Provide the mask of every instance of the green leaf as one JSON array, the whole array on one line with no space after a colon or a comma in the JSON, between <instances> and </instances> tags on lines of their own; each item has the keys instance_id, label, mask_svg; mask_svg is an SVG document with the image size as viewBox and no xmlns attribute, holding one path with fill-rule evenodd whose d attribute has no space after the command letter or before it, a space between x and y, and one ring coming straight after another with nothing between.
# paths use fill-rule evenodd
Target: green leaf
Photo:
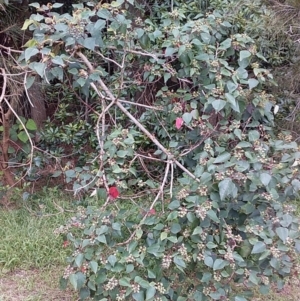
<instances>
[{"instance_id":1,"label":"green leaf","mask_svg":"<svg viewBox=\"0 0 300 301\"><path fill-rule=\"evenodd\" d=\"M215 270L213 271L222 269L228 264L226 260L221 259L218 258L218 260L217 258L213 264L213 270Z\"/></svg>"},{"instance_id":2,"label":"green leaf","mask_svg":"<svg viewBox=\"0 0 300 301\"><path fill-rule=\"evenodd\" d=\"M266 186L269 184L272 178L272 176L270 174L266 173L261 173L260 175L260 179L263 185Z\"/></svg>"},{"instance_id":3,"label":"green leaf","mask_svg":"<svg viewBox=\"0 0 300 301\"><path fill-rule=\"evenodd\" d=\"M137 276L134 278L134 282L138 283L142 288L146 288L146 289L150 287L149 282L145 280L138 276Z\"/></svg>"},{"instance_id":4,"label":"green leaf","mask_svg":"<svg viewBox=\"0 0 300 301\"><path fill-rule=\"evenodd\" d=\"M253 78L250 78L248 81L249 88L250 90L256 87L259 83L259 81Z\"/></svg>"},{"instance_id":5,"label":"green leaf","mask_svg":"<svg viewBox=\"0 0 300 301\"><path fill-rule=\"evenodd\" d=\"M165 56L167 57L172 56L176 51L177 53L177 49L176 49L172 47L167 47L165 50Z\"/></svg>"},{"instance_id":6,"label":"green leaf","mask_svg":"<svg viewBox=\"0 0 300 301\"><path fill-rule=\"evenodd\" d=\"M232 94L228 93L225 93L225 97L230 104L231 107L234 111L239 112L240 112L239 104L238 103Z\"/></svg>"},{"instance_id":7,"label":"green leaf","mask_svg":"<svg viewBox=\"0 0 300 301\"><path fill-rule=\"evenodd\" d=\"M25 20L24 24L21 29L22 30L27 30L28 27L35 22L35 21L31 19L26 19L28 20Z\"/></svg>"},{"instance_id":8,"label":"green leaf","mask_svg":"<svg viewBox=\"0 0 300 301\"><path fill-rule=\"evenodd\" d=\"M180 232L181 231L181 227L180 224L176 223L173 223L171 226L170 232L174 234L176 234Z\"/></svg>"},{"instance_id":9,"label":"green leaf","mask_svg":"<svg viewBox=\"0 0 300 301\"><path fill-rule=\"evenodd\" d=\"M31 6L35 8L40 8L40 4L36 2L32 3L27 5L30 6Z\"/></svg>"},{"instance_id":10,"label":"green leaf","mask_svg":"<svg viewBox=\"0 0 300 301\"><path fill-rule=\"evenodd\" d=\"M76 176L76 172L72 169L68 170L67 169L65 173L66 177L72 178L75 178Z\"/></svg>"},{"instance_id":11,"label":"green leaf","mask_svg":"<svg viewBox=\"0 0 300 301\"><path fill-rule=\"evenodd\" d=\"M282 221L280 222L283 227L289 227L291 224L293 220L293 217L292 216L288 214L284 214L282 217Z\"/></svg>"},{"instance_id":12,"label":"green leaf","mask_svg":"<svg viewBox=\"0 0 300 301\"><path fill-rule=\"evenodd\" d=\"M167 218L168 221L177 219L178 213L177 211L174 211L170 213Z\"/></svg>"},{"instance_id":13,"label":"green leaf","mask_svg":"<svg viewBox=\"0 0 300 301\"><path fill-rule=\"evenodd\" d=\"M77 276L76 274L72 274L69 276L69 280L71 284L74 288L76 291L77 289Z\"/></svg>"},{"instance_id":14,"label":"green leaf","mask_svg":"<svg viewBox=\"0 0 300 301\"><path fill-rule=\"evenodd\" d=\"M92 271L96 274L98 270L98 263L95 261L91 261L89 264Z\"/></svg>"},{"instance_id":15,"label":"green leaf","mask_svg":"<svg viewBox=\"0 0 300 301\"><path fill-rule=\"evenodd\" d=\"M177 243L178 241L177 237L175 236L171 236L167 237L168 240L174 243Z\"/></svg>"},{"instance_id":16,"label":"green leaf","mask_svg":"<svg viewBox=\"0 0 300 301\"><path fill-rule=\"evenodd\" d=\"M173 262L178 266L184 268L186 267L186 265L184 261L180 256L176 255L175 257L174 255Z\"/></svg>"},{"instance_id":17,"label":"green leaf","mask_svg":"<svg viewBox=\"0 0 300 301\"><path fill-rule=\"evenodd\" d=\"M160 237L161 241L165 240L168 236L168 232L161 232Z\"/></svg>"},{"instance_id":18,"label":"green leaf","mask_svg":"<svg viewBox=\"0 0 300 301\"><path fill-rule=\"evenodd\" d=\"M166 82L173 76L169 73L164 73L164 83L168 83Z\"/></svg>"},{"instance_id":19,"label":"green leaf","mask_svg":"<svg viewBox=\"0 0 300 301\"><path fill-rule=\"evenodd\" d=\"M68 279L67 279L63 277L62 276L59 280L59 286L61 290L66 290L66 289L68 285Z\"/></svg>"},{"instance_id":20,"label":"green leaf","mask_svg":"<svg viewBox=\"0 0 300 301\"><path fill-rule=\"evenodd\" d=\"M59 8L63 6L65 4L61 3L55 3L51 6L54 8Z\"/></svg>"},{"instance_id":21,"label":"green leaf","mask_svg":"<svg viewBox=\"0 0 300 301\"><path fill-rule=\"evenodd\" d=\"M29 120L25 123L27 124L25 125L28 130L37 130L37 127L35 121L32 119L27 119Z\"/></svg>"},{"instance_id":22,"label":"green leaf","mask_svg":"<svg viewBox=\"0 0 300 301\"><path fill-rule=\"evenodd\" d=\"M240 129L234 129L233 133L235 133L233 134L241 140L242 140L242 130Z\"/></svg>"},{"instance_id":23,"label":"green leaf","mask_svg":"<svg viewBox=\"0 0 300 301\"><path fill-rule=\"evenodd\" d=\"M85 256L81 253L79 254L75 257L75 264L78 266L76 267L81 267L84 257Z\"/></svg>"},{"instance_id":24,"label":"green leaf","mask_svg":"<svg viewBox=\"0 0 300 301\"><path fill-rule=\"evenodd\" d=\"M131 273L134 269L134 265L132 264L128 264L126 267L126 272L127 274Z\"/></svg>"},{"instance_id":25,"label":"green leaf","mask_svg":"<svg viewBox=\"0 0 300 301\"><path fill-rule=\"evenodd\" d=\"M246 301L248 300L243 297L241 296L236 296L234 300L235 301Z\"/></svg>"},{"instance_id":26,"label":"green leaf","mask_svg":"<svg viewBox=\"0 0 300 301\"><path fill-rule=\"evenodd\" d=\"M251 52L250 52L246 50L244 50L240 51L240 55L239 53L240 57L239 60L241 61L245 59L246 58L250 57L251 56Z\"/></svg>"},{"instance_id":27,"label":"green leaf","mask_svg":"<svg viewBox=\"0 0 300 301\"><path fill-rule=\"evenodd\" d=\"M267 258L271 253L271 251L270 250L266 250L266 252L265 250L259 258L260 262L261 261Z\"/></svg>"},{"instance_id":28,"label":"green leaf","mask_svg":"<svg viewBox=\"0 0 300 301\"><path fill-rule=\"evenodd\" d=\"M180 31L176 28L175 27L172 31L172 33L175 39L176 38L180 36Z\"/></svg>"},{"instance_id":29,"label":"green leaf","mask_svg":"<svg viewBox=\"0 0 300 301\"><path fill-rule=\"evenodd\" d=\"M198 226L197 226L194 230L192 234L193 235L202 234L203 232L202 227Z\"/></svg>"},{"instance_id":30,"label":"green leaf","mask_svg":"<svg viewBox=\"0 0 300 301\"><path fill-rule=\"evenodd\" d=\"M269 294L270 290L270 286L268 285L260 285L259 291L262 295L266 295Z\"/></svg>"},{"instance_id":31,"label":"green leaf","mask_svg":"<svg viewBox=\"0 0 300 301\"><path fill-rule=\"evenodd\" d=\"M29 68L35 71L39 75L43 78L44 76L44 71L45 73L46 64L44 63L34 62L29 64Z\"/></svg>"},{"instance_id":32,"label":"green leaf","mask_svg":"<svg viewBox=\"0 0 300 301\"><path fill-rule=\"evenodd\" d=\"M26 79L26 88L29 89L31 87L35 80L35 76L27 76Z\"/></svg>"},{"instance_id":33,"label":"green leaf","mask_svg":"<svg viewBox=\"0 0 300 301\"><path fill-rule=\"evenodd\" d=\"M27 61L29 61L31 57L37 54L38 52L39 54L39 50L36 47L32 48L34 47L30 47L26 49L24 53L25 59Z\"/></svg>"},{"instance_id":34,"label":"green leaf","mask_svg":"<svg viewBox=\"0 0 300 301\"><path fill-rule=\"evenodd\" d=\"M133 299L136 301L144 301L144 291L140 291L140 292L132 294Z\"/></svg>"},{"instance_id":35,"label":"green leaf","mask_svg":"<svg viewBox=\"0 0 300 301\"><path fill-rule=\"evenodd\" d=\"M206 244L206 247L209 249L213 249L217 247L217 246L219 246L214 243L210 241Z\"/></svg>"},{"instance_id":36,"label":"green leaf","mask_svg":"<svg viewBox=\"0 0 300 301\"><path fill-rule=\"evenodd\" d=\"M211 35L208 33L203 32L203 33L200 34L202 40L205 44L209 44L211 39Z\"/></svg>"},{"instance_id":37,"label":"green leaf","mask_svg":"<svg viewBox=\"0 0 300 301\"><path fill-rule=\"evenodd\" d=\"M93 51L95 48L96 42L96 38L94 37L89 37L85 38L83 42L83 46L88 49Z\"/></svg>"},{"instance_id":38,"label":"green leaf","mask_svg":"<svg viewBox=\"0 0 300 301\"><path fill-rule=\"evenodd\" d=\"M198 120L199 116L199 110L197 109L195 109L191 111L191 114L194 119ZM188 96L187 94L186 96Z\"/></svg>"},{"instance_id":39,"label":"green leaf","mask_svg":"<svg viewBox=\"0 0 300 301\"><path fill-rule=\"evenodd\" d=\"M123 158L125 158L127 156L128 152L127 150L118 150L120 151L116 151L118 152L116 153L118 157Z\"/></svg>"},{"instance_id":40,"label":"green leaf","mask_svg":"<svg viewBox=\"0 0 300 301\"><path fill-rule=\"evenodd\" d=\"M258 241L258 243L257 241L253 247L251 254L255 254L262 253L266 250L266 244L263 242L262 241Z\"/></svg>"},{"instance_id":41,"label":"green leaf","mask_svg":"<svg viewBox=\"0 0 300 301\"><path fill-rule=\"evenodd\" d=\"M180 207L180 202L177 200L173 201L168 205L169 210L170 209L171 210L178 209L176 208Z\"/></svg>"},{"instance_id":42,"label":"green leaf","mask_svg":"<svg viewBox=\"0 0 300 301\"><path fill-rule=\"evenodd\" d=\"M88 287L82 287L79 292L80 301L81 300L85 300L90 297L90 289L95 291L96 289L95 284L91 281L88 282Z\"/></svg>"},{"instance_id":43,"label":"green leaf","mask_svg":"<svg viewBox=\"0 0 300 301\"><path fill-rule=\"evenodd\" d=\"M101 31L104 27L105 29L106 23L106 21L102 19L99 19L94 25L94 27L93 25L94 30Z\"/></svg>"},{"instance_id":44,"label":"green leaf","mask_svg":"<svg viewBox=\"0 0 300 301\"><path fill-rule=\"evenodd\" d=\"M238 84L235 83L231 81L228 81L226 84L229 94L230 93L234 92L238 87Z\"/></svg>"},{"instance_id":45,"label":"green leaf","mask_svg":"<svg viewBox=\"0 0 300 301\"><path fill-rule=\"evenodd\" d=\"M105 235L99 235L96 239L100 242L105 243L103 244L107 244L106 238Z\"/></svg>"},{"instance_id":46,"label":"green leaf","mask_svg":"<svg viewBox=\"0 0 300 301\"><path fill-rule=\"evenodd\" d=\"M224 100L220 99L217 99L213 101L212 104L213 108L218 112L222 110L225 107L226 103Z\"/></svg>"},{"instance_id":47,"label":"green leaf","mask_svg":"<svg viewBox=\"0 0 300 301\"><path fill-rule=\"evenodd\" d=\"M214 264L214 262L212 258L213 257L211 257L207 255L205 255L204 262L207 266L212 268Z\"/></svg>"},{"instance_id":48,"label":"green leaf","mask_svg":"<svg viewBox=\"0 0 300 301\"><path fill-rule=\"evenodd\" d=\"M155 279L156 278L156 274L153 270L149 269L147 270L148 274L148 278Z\"/></svg>"},{"instance_id":49,"label":"green leaf","mask_svg":"<svg viewBox=\"0 0 300 301\"><path fill-rule=\"evenodd\" d=\"M119 0L115 1L112 1L111 4L112 7L116 8L120 6L124 3L125 0Z\"/></svg>"},{"instance_id":50,"label":"green leaf","mask_svg":"<svg viewBox=\"0 0 300 301\"><path fill-rule=\"evenodd\" d=\"M107 258L108 262L112 265L110 266L114 266L116 264L117 260L116 256L115 255L111 255Z\"/></svg>"},{"instance_id":51,"label":"green leaf","mask_svg":"<svg viewBox=\"0 0 300 301\"><path fill-rule=\"evenodd\" d=\"M256 207L251 203L248 203L246 204L242 206L241 205L241 210L246 214L250 214L254 212Z\"/></svg>"},{"instance_id":52,"label":"green leaf","mask_svg":"<svg viewBox=\"0 0 300 301\"><path fill-rule=\"evenodd\" d=\"M250 130L248 134L249 140L249 141L253 142L259 140L260 136L260 133L256 130L251 130L251 132Z\"/></svg>"},{"instance_id":53,"label":"green leaf","mask_svg":"<svg viewBox=\"0 0 300 301\"><path fill-rule=\"evenodd\" d=\"M178 52L178 56L181 56L184 52L185 54L186 48L186 46L185 45L181 45L179 48Z\"/></svg>"},{"instance_id":54,"label":"green leaf","mask_svg":"<svg viewBox=\"0 0 300 301\"><path fill-rule=\"evenodd\" d=\"M227 39L223 41L220 45L219 49L224 50L225 50L231 47L232 39L228 38Z\"/></svg>"},{"instance_id":55,"label":"green leaf","mask_svg":"<svg viewBox=\"0 0 300 301\"><path fill-rule=\"evenodd\" d=\"M289 234L289 230L286 228L282 227L278 227L277 229L276 227L276 233L283 242L286 242L287 237L288 239Z\"/></svg>"},{"instance_id":56,"label":"green leaf","mask_svg":"<svg viewBox=\"0 0 300 301\"><path fill-rule=\"evenodd\" d=\"M257 272L251 271L249 278L249 279L253 284L258 285L259 281L259 279L256 275Z\"/></svg>"},{"instance_id":57,"label":"green leaf","mask_svg":"<svg viewBox=\"0 0 300 301\"><path fill-rule=\"evenodd\" d=\"M64 66L65 64L63 60L60 56L57 56L52 59L52 63L56 64L57 65Z\"/></svg>"},{"instance_id":58,"label":"green leaf","mask_svg":"<svg viewBox=\"0 0 300 301\"><path fill-rule=\"evenodd\" d=\"M20 131L17 136L21 142L22 141L24 143L26 143L29 139L29 138L25 131Z\"/></svg>"},{"instance_id":59,"label":"green leaf","mask_svg":"<svg viewBox=\"0 0 300 301\"><path fill-rule=\"evenodd\" d=\"M219 218L217 216L215 211L211 209L207 211L207 216L212 220L218 223L219 223Z\"/></svg>"},{"instance_id":60,"label":"green leaf","mask_svg":"<svg viewBox=\"0 0 300 301\"><path fill-rule=\"evenodd\" d=\"M114 165L112 168L112 172L118 174L119 173L123 173L124 172L123 169L121 169L118 165Z\"/></svg>"},{"instance_id":61,"label":"green leaf","mask_svg":"<svg viewBox=\"0 0 300 301\"><path fill-rule=\"evenodd\" d=\"M229 196L236 197L237 193L237 188L230 178L226 178L220 182L219 183L218 185L219 189L219 194L222 202L227 196Z\"/></svg>"},{"instance_id":62,"label":"green leaf","mask_svg":"<svg viewBox=\"0 0 300 301\"><path fill-rule=\"evenodd\" d=\"M186 124L189 124L191 121L193 117L194 116L190 113L187 113L187 112L183 114L182 117L182 118Z\"/></svg>"},{"instance_id":63,"label":"green leaf","mask_svg":"<svg viewBox=\"0 0 300 301\"><path fill-rule=\"evenodd\" d=\"M156 292L156 288L152 286L151 285L148 289L147 287L146 294L146 299L144 300L151 300L154 296Z\"/></svg>"},{"instance_id":64,"label":"green leaf","mask_svg":"<svg viewBox=\"0 0 300 301\"><path fill-rule=\"evenodd\" d=\"M223 153L216 158L213 163L215 164L222 163L227 161L231 158L231 154L227 152L225 152Z\"/></svg>"},{"instance_id":65,"label":"green leaf","mask_svg":"<svg viewBox=\"0 0 300 301\"><path fill-rule=\"evenodd\" d=\"M131 279L127 277L121 277L123 278L119 279L119 283L121 286L130 287L131 287L131 282L130 284Z\"/></svg>"}]
</instances>

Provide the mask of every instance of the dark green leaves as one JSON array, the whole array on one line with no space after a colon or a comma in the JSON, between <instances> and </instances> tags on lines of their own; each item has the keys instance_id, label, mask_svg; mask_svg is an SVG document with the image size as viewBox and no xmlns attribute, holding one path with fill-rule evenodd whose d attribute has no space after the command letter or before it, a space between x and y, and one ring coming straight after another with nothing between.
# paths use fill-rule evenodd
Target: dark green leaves
<instances>
[{"instance_id":1,"label":"dark green leaves","mask_svg":"<svg viewBox=\"0 0 300 301\"><path fill-rule=\"evenodd\" d=\"M33 38L27 44L19 61L30 69L31 77L27 77L26 88L30 87L36 74L49 81L57 78L63 83L67 74L68 85L56 98L61 101L52 122L44 128L43 148L56 152L57 146L63 145L61 154L51 153L51 158L64 158L60 171L53 174L68 183L75 191L92 197L83 201L96 207L81 208L64 229L71 246L68 278L83 299L95 293L98 300L115 299L126 290L124 298L140 301L151 301L157 298L182 301L189 299L202 300L209 298L216 300L231 298L236 301L246 301L245 297L234 292L227 296L231 283L228 279L242 283L247 279L251 284L263 287L261 277L265 276L272 283L272 277L288 275L294 258L287 260L287 253L299 236L297 223L293 215L283 205L300 187L296 169L290 167L299 157L297 143L273 140L272 95L268 95L264 89L271 93L269 84L270 72L260 67L262 56L256 53L256 43L243 30L254 14L259 20L260 8L243 0L234 14L231 9L214 2L207 14L198 4L192 2L167 13L163 11L168 2L151 6L151 13L147 13L132 1L117 0L92 9L80 4L74 4L75 12L50 18L35 14L23 27L33 31ZM29 144L24 128L18 126L9 130L11 140ZM38 129L32 119L23 121L23 127L30 131ZM113 187L118 187L120 196L112 199L108 192ZM193 295L188 296L181 288L190 287L191 283L195 283ZM281 258L275 258L273 246L279 249ZM212 287L217 288L204 296L204 289ZM69 155L63 154L65 145L70 149ZM38 4L32 5L40 10L44 8ZM179 287L171 284L179 280ZM72 163L65 162L71 156ZM5 133L1 125L0 134Z\"/></svg>"},{"instance_id":2,"label":"dark green leaves","mask_svg":"<svg viewBox=\"0 0 300 301\"><path fill-rule=\"evenodd\" d=\"M218 183L219 190L219 193L221 200L224 200L225 198L230 196L234 198L235 197L237 196L237 191L238 191L236 186L232 181L230 178L227 178Z\"/></svg>"},{"instance_id":3,"label":"dark green leaves","mask_svg":"<svg viewBox=\"0 0 300 301\"><path fill-rule=\"evenodd\" d=\"M259 241L255 243L252 250L251 254L255 254L264 252L266 249L266 244L263 242Z\"/></svg>"},{"instance_id":4,"label":"dark green leaves","mask_svg":"<svg viewBox=\"0 0 300 301\"><path fill-rule=\"evenodd\" d=\"M213 264L213 270L216 271L214 270L219 270L223 269L227 264L228 266L228 262L226 260L220 259L216 259Z\"/></svg>"},{"instance_id":5,"label":"dark green leaves","mask_svg":"<svg viewBox=\"0 0 300 301\"><path fill-rule=\"evenodd\" d=\"M276 233L283 242L287 242L286 241L289 236L289 230L286 228L282 227L278 227L277 229L276 227Z\"/></svg>"}]
</instances>

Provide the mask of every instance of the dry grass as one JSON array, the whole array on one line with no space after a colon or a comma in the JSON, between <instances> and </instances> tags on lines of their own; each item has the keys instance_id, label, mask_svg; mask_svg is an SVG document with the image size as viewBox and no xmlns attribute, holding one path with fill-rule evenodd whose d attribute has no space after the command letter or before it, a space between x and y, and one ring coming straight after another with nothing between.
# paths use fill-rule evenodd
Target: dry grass
<instances>
[{"instance_id":1,"label":"dry grass","mask_svg":"<svg viewBox=\"0 0 300 301\"><path fill-rule=\"evenodd\" d=\"M252 301L296 301L300 300L300 289L299 285L286 285L282 291L278 292L277 292L275 288L272 292L267 295L256 295L255 298L252 299Z\"/></svg>"},{"instance_id":2,"label":"dry grass","mask_svg":"<svg viewBox=\"0 0 300 301\"><path fill-rule=\"evenodd\" d=\"M62 268L52 267L54 268L48 269L17 270L8 273L0 275L0 301L73 301L77 300L75 292L69 290L63 291L59 289L58 279L62 272Z\"/></svg>"}]
</instances>

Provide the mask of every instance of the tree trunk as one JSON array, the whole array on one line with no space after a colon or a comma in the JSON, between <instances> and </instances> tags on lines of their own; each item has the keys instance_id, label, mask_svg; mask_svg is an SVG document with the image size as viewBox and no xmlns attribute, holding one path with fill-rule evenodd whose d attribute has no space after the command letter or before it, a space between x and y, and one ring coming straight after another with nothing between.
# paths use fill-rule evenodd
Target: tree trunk
<instances>
[{"instance_id":1,"label":"tree trunk","mask_svg":"<svg viewBox=\"0 0 300 301\"><path fill-rule=\"evenodd\" d=\"M39 130L43 127L43 123L46 121L47 117L46 112L46 108L44 99L44 95L42 91L42 85L40 77L37 77L32 85L28 90L28 95L30 99L30 101L33 106L31 106L31 117L35 122L37 126L38 130Z\"/></svg>"}]
</instances>

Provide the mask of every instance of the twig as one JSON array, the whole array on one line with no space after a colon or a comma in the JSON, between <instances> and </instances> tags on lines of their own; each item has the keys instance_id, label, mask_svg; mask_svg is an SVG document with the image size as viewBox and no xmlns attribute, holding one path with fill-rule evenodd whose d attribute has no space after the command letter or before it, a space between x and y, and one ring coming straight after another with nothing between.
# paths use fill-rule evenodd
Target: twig
<instances>
[{"instance_id":1,"label":"twig","mask_svg":"<svg viewBox=\"0 0 300 301\"><path fill-rule=\"evenodd\" d=\"M119 102L124 103L125 103L137 106L143 107L154 110L162 111L164 110L158 107L150 106L138 103L133 102L120 99L118 99Z\"/></svg>"},{"instance_id":2,"label":"twig","mask_svg":"<svg viewBox=\"0 0 300 301\"><path fill-rule=\"evenodd\" d=\"M23 53L23 51L16 50L9 47L6 47L0 44L0 48L2 48L8 51L10 55L10 52Z\"/></svg>"},{"instance_id":3,"label":"twig","mask_svg":"<svg viewBox=\"0 0 300 301\"><path fill-rule=\"evenodd\" d=\"M0 68L2 74L3 82L1 89L2 89L0 99L0 105L3 100L5 95L7 83L7 78L5 70L2 68Z\"/></svg>"},{"instance_id":4,"label":"twig","mask_svg":"<svg viewBox=\"0 0 300 301\"><path fill-rule=\"evenodd\" d=\"M170 197L172 200L173 191L173 187L174 173L174 167L172 163L171 165L171 173L170 188Z\"/></svg>"}]
</instances>

